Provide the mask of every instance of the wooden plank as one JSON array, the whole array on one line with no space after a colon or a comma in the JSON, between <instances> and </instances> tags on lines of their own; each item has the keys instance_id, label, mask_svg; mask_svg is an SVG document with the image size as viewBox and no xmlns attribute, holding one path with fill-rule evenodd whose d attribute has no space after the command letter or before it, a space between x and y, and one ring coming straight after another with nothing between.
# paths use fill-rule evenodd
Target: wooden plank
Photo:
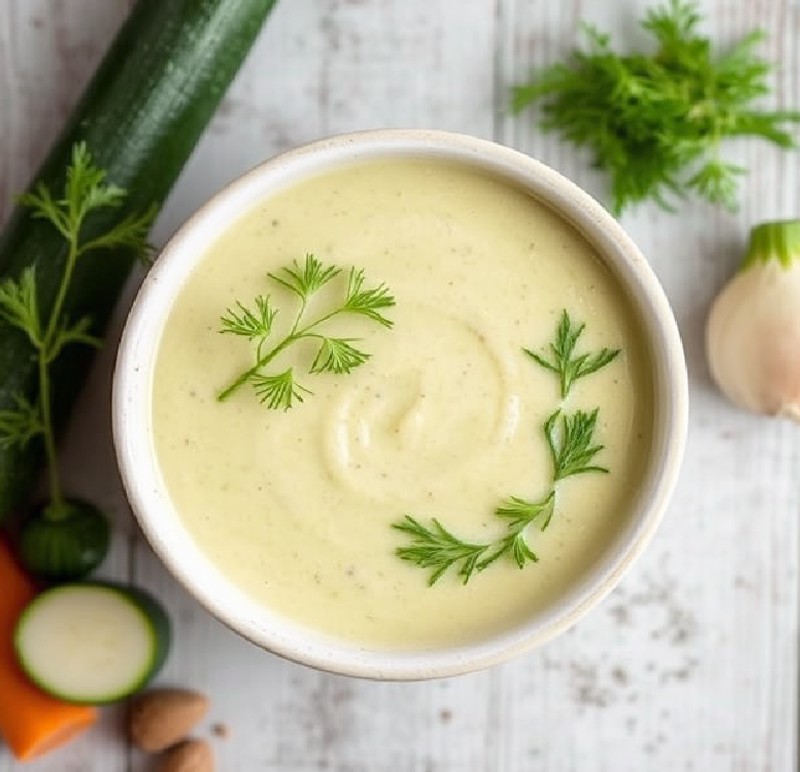
<instances>
[{"instance_id":1,"label":"wooden plank","mask_svg":"<svg viewBox=\"0 0 800 772\"><path fill-rule=\"evenodd\" d=\"M0 5L0 132L0 223L5 221L15 195L21 191L43 157L127 11L128 0L10 0ZM64 476L70 491L92 499L113 517L115 528L111 552L101 571L104 577L127 580L130 562L130 519L121 501L111 447L107 405L96 401L97 396L106 393L114 352L112 346L104 351L76 410L75 419L64 445ZM99 725L60 752L24 766L32 772L116 772L127 767L127 750L118 733L119 710L104 710ZM18 769L4 747L0 746L0 772Z\"/></svg>"},{"instance_id":2,"label":"wooden plank","mask_svg":"<svg viewBox=\"0 0 800 772\"><path fill-rule=\"evenodd\" d=\"M126 12L128 0L69 0L9 0L0 6L0 93L3 99L0 115L0 222L4 222L14 197L25 185L57 133Z\"/></svg>"},{"instance_id":3,"label":"wooden plank","mask_svg":"<svg viewBox=\"0 0 800 772\"><path fill-rule=\"evenodd\" d=\"M800 506L796 469L800 468L800 438L792 425L745 416L724 403L709 381L702 342L705 317L714 294L736 267L751 223L798 212L796 160L760 143L743 141L730 147L731 156L753 170L742 186L742 208L738 215L691 203L672 216L648 205L623 216L623 224L641 246L665 286L681 327L690 371L692 418L686 462L678 492L654 544L611 598L567 636L545 648L512 687L516 692L512 758L521 759L534 751L543 770L737 769L791 769L796 763L797 685L797 516ZM509 81L518 82L530 71L562 57L567 42L576 40L578 18L590 20L622 39L636 39L634 19L649 3L552 2L505 2L503 46ZM800 32L797 4L773 3L705 2L709 29L717 40L732 41L757 25L770 33L765 55L782 62L775 98L781 106L798 105L797 39ZM604 177L589 170L585 155L540 132L529 115L505 121L504 130L511 142L559 169L602 200L606 191ZM545 716L537 733L523 730L531 716Z\"/></svg>"}]
</instances>

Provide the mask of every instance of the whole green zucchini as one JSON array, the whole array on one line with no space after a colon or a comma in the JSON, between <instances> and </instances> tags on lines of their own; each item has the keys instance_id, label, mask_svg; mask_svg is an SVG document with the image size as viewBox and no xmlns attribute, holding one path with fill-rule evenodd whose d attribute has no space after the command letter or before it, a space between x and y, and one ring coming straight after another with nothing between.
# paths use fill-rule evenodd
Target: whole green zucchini
<instances>
[{"instance_id":1,"label":"whole green zucchini","mask_svg":"<svg viewBox=\"0 0 800 772\"><path fill-rule=\"evenodd\" d=\"M61 190L75 143L85 142L97 166L107 171L108 181L128 191L123 206L95 214L85 227L86 237L109 231L115 223L163 202L277 0L139 0L116 37L64 129L28 188L42 182L52 191ZM19 278L24 269L34 265L41 315L50 314L67 255L67 243L49 222L33 218L28 209L16 208L0 238L0 278ZM118 249L96 254L77 266L64 307L64 314L73 319L90 316L95 336L103 332L135 257L131 251ZM38 373L29 342L24 334L0 319L0 410L13 408L15 394L35 399ZM38 440L23 446L0 443L0 520L26 500L41 469L42 446ZM62 425L87 373L92 354L90 347L69 347L52 365L53 400L56 423Z\"/></svg>"}]
</instances>

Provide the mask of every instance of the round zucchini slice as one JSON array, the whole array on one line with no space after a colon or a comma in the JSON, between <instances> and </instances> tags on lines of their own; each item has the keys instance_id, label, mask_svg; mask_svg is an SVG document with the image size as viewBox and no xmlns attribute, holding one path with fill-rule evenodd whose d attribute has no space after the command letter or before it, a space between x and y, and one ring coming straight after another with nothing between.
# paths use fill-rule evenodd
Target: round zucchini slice
<instances>
[{"instance_id":1,"label":"round zucchini slice","mask_svg":"<svg viewBox=\"0 0 800 772\"><path fill-rule=\"evenodd\" d=\"M40 594L26 607L17 623L14 634L14 646L20 665L29 678L44 691L65 701L87 704L103 704L118 701L146 686L162 666L169 650L171 636L169 620L163 608L153 597L139 589L105 582L84 582L55 587Z\"/></svg>"}]
</instances>

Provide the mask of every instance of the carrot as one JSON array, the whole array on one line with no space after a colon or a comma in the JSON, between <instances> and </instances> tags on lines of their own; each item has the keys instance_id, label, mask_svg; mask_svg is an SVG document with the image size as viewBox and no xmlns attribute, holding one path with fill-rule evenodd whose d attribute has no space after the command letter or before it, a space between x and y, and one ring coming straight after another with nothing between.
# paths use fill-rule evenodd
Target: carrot
<instances>
[{"instance_id":1,"label":"carrot","mask_svg":"<svg viewBox=\"0 0 800 772\"><path fill-rule=\"evenodd\" d=\"M35 587L16 564L6 544L0 538L0 734L18 760L28 760L61 745L96 721L96 708L69 704L45 694L27 680L17 663L12 641L14 627L21 612L35 595Z\"/></svg>"}]
</instances>

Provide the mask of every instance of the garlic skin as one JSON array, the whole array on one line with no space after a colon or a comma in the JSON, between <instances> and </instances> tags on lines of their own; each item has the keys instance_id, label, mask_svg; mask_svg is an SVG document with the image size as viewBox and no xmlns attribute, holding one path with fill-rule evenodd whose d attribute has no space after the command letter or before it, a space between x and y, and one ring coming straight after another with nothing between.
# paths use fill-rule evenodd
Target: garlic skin
<instances>
[{"instance_id":1,"label":"garlic skin","mask_svg":"<svg viewBox=\"0 0 800 772\"><path fill-rule=\"evenodd\" d=\"M723 289L712 306L706 327L706 353L712 377L724 394L734 403L755 413L787 416L800 422L800 220L762 224L753 229L749 251L742 268Z\"/></svg>"}]
</instances>

